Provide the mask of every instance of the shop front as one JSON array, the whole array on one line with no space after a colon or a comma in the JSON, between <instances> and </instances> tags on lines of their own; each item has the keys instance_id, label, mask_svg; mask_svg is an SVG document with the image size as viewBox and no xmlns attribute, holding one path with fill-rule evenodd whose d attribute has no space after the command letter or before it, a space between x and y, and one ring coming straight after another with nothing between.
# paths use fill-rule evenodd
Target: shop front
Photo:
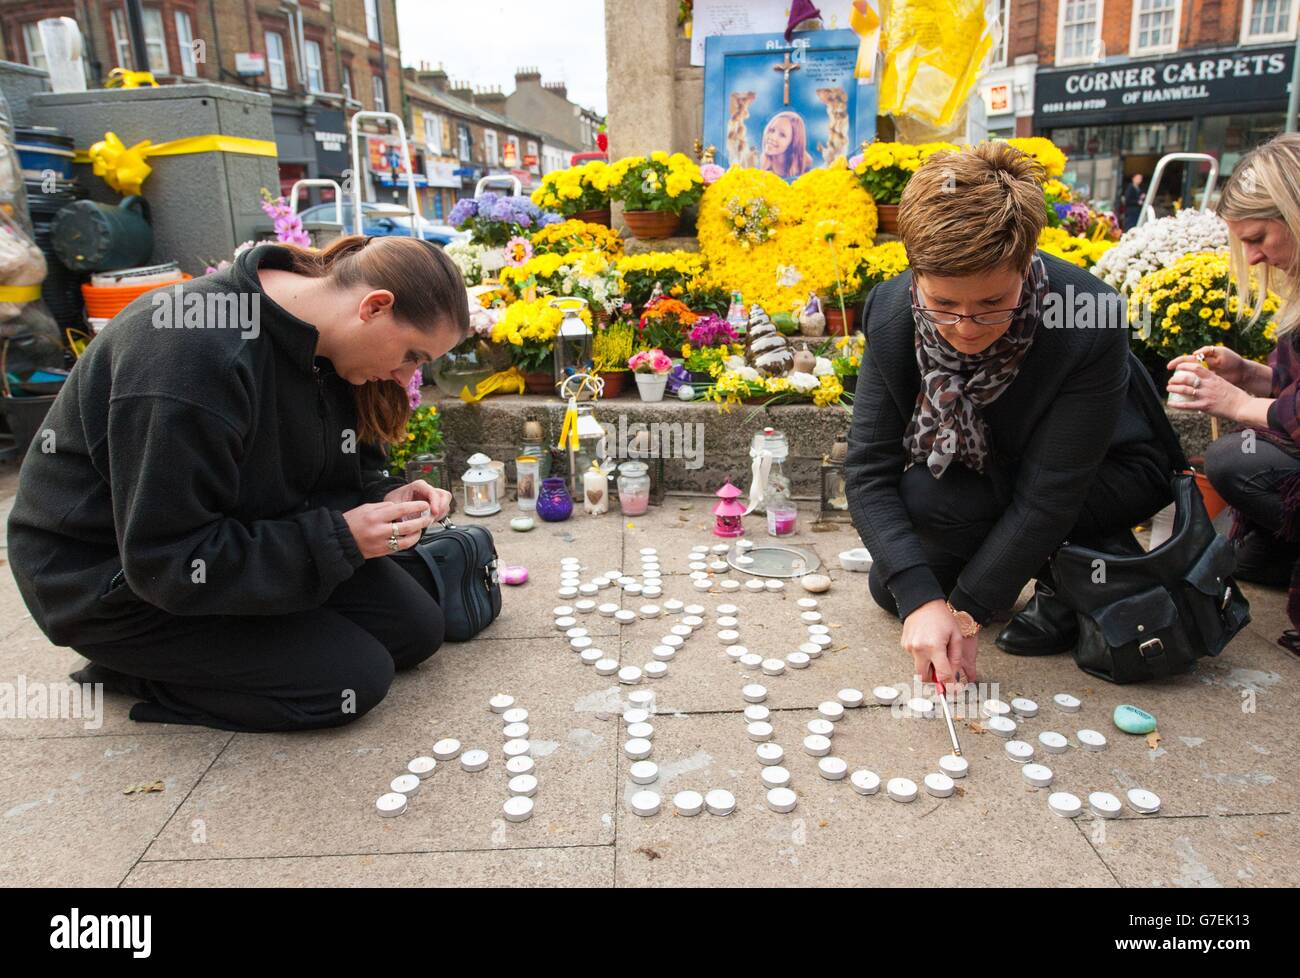
<instances>
[{"instance_id":1,"label":"shop front","mask_svg":"<svg viewBox=\"0 0 1300 978\"><path fill-rule=\"evenodd\" d=\"M279 165L280 193L287 196L296 180L311 178L328 178L342 184L350 164L347 146L347 125L342 111L318 105L275 104L272 111ZM300 192L299 209L333 200L333 191L328 188L303 188Z\"/></svg>"},{"instance_id":2,"label":"shop front","mask_svg":"<svg viewBox=\"0 0 1300 978\"><path fill-rule=\"evenodd\" d=\"M1159 158L1170 152L1195 152L1213 155L1220 164L1219 187L1244 153L1282 130L1294 52L1290 45L1202 51L1155 59L1038 70L1035 81L1035 132L1053 140L1068 156L1071 164L1063 179L1075 186L1077 196L1116 207L1133 174L1143 174L1145 192ZM1199 201L1208 172L1207 167L1168 166L1153 204L1158 215L1171 213L1177 200L1183 207Z\"/></svg>"}]
</instances>

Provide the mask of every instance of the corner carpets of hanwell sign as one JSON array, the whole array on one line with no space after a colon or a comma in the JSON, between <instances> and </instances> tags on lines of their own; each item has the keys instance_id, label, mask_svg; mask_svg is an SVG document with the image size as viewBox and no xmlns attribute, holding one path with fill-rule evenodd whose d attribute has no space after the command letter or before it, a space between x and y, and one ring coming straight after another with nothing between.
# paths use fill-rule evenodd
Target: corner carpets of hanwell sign
<instances>
[{"instance_id":1,"label":"corner carpets of hanwell sign","mask_svg":"<svg viewBox=\"0 0 1300 978\"><path fill-rule=\"evenodd\" d=\"M1201 115L1284 110L1292 68L1293 48L1289 47L1241 48L1114 64L1040 70L1035 79L1035 126L1041 128L1155 120Z\"/></svg>"}]
</instances>

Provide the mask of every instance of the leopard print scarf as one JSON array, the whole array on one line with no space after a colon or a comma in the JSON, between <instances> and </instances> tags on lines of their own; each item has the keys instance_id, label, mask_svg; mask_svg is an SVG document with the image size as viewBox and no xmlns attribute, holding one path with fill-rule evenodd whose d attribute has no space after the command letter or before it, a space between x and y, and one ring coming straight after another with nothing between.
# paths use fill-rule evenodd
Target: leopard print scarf
<instances>
[{"instance_id":1,"label":"leopard print scarf","mask_svg":"<svg viewBox=\"0 0 1300 978\"><path fill-rule=\"evenodd\" d=\"M1006 332L987 349L976 355L961 354L943 340L936 326L914 312L916 356L922 379L914 414L904 434L904 444L913 462L926 464L933 477L940 478L954 458L976 472L985 473L988 458L989 432L979 410L995 401L1012 382L1035 337L1048 284L1045 266L1037 255L1031 261L1022 294L1022 303ZM914 279L912 287L912 305L920 305Z\"/></svg>"}]
</instances>

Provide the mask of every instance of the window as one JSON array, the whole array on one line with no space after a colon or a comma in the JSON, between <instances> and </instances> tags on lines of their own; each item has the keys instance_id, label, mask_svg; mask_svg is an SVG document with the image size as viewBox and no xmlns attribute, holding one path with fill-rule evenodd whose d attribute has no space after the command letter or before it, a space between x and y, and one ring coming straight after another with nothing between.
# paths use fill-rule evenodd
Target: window
<instances>
[{"instance_id":1,"label":"window","mask_svg":"<svg viewBox=\"0 0 1300 978\"><path fill-rule=\"evenodd\" d=\"M47 70L47 60L45 56L37 22L23 24L23 33L28 65L41 70Z\"/></svg>"},{"instance_id":2,"label":"window","mask_svg":"<svg viewBox=\"0 0 1300 978\"><path fill-rule=\"evenodd\" d=\"M1181 0L1135 0L1133 7L1133 30L1130 48L1131 53L1162 53L1176 50L1180 17Z\"/></svg>"},{"instance_id":3,"label":"window","mask_svg":"<svg viewBox=\"0 0 1300 978\"><path fill-rule=\"evenodd\" d=\"M353 100L353 86L352 75L350 67L344 66L342 70L342 87L345 98L349 100Z\"/></svg>"},{"instance_id":4,"label":"window","mask_svg":"<svg viewBox=\"0 0 1300 978\"><path fill-rule=\"evenodd\" d=\"M386 104L384 96L384 87L382 75L372 75L372 84L373 104L375 111L386 111Z\"/></svg>"},{"instance_id":5,"label":"window","mask_svg":"<svg viewBox=\"0 0 1300 978\"><path fill-rule=\"evenodd\" d=\"M162 13L157 8L144 8L143 15L148 70L156 74L167 74L170 70L167 55L163 27ZM111 16L118 65L126 68L133 67L130 51L130 40L123 9L119 7L113 10Z\"/></svg>"},{"instance_id":6,"label":"window","mask_svg":"<svg viewBox=\"0 0 1300 978\"><path fill-rule=\"evenodd\" d=\"M485 130L484 134L484 138L486 162L490 166L495 166L499 165L500 161L498 139L498 133L493 130Z\"/></svg>"},{"instance_id":7,"label":"window","mask_svg":"<svg viewBox=\"0 0 1300 978\"><path fill-rule=\"evenodd\" d=\"M990 58L990 66L1003 67L1008 64L1008 47L1010 4L1010 0L999 0L998 6L999 28L999 33Z\"/></svg>"},{"instance_id":8,"label":"window","mask_svg":"<svg viewBox=\"0 0 1300 978\"><path fill-rule=\"evenodd\" d=\"M1061 0L1056 60L1058 64L1083 62L1092 60L1097 56L1100 40L1100 19L1102 0Z\"/></svg>"},{"instance_id":9,"label":"window","mask_svg":"<svg viewBox=\"0 0 1300 978\"><path fill-rule=\"evenodd\" d=\"M304 56L308 88L312 92L324 92L325 88L322 64L321 44L314 40L306 40L304 46Z\"/></svg>"},{"instance_id":10,"label":"window","mask_svg":"<svg viewBox=\"0 0 1300 978\"><path fill-rule=\"evenodd\" d=\"M181 62L181 73L187 77L198 77L198 72L196 62L192 24L189 14L183 11L176 11L174 15L177 41Z\"/></svg>"},{"instance_id":11,"label":"window","mask_svg":"<svg viewBox=\"0 0 1300 978\"><path fill-rule=\"evenodd\" d=\"M377 0L365 0L366 33L369 40L379 42L379 15L378 11Z\"/></svg>"},{"instance_id":12,"label":"window","mask_svg":"<svg viewBox=\"0 0 1300 978\"><path fill-rule=\"evenodd\" d=\"M264 35L270 88L282 90L287 89L287 74L283 39L280 34L272 31L266 31Z\"/></svg>"},{"instance_id":13,"label":"window","mask_svg":"<svg viewBox=\"0 0 1300 978\"><path fill-rule=\"evenodd\" d=\"M432 153L440 155L442 151L441 138L441 127L439 118L431 113L426 111L423 115L424 136L427 149Z\"/></svg>"},{"instance_id":14,"label":"window","mask_svg":"<svg viewBox=\"0 0 1300 978\"><path fill-rule=\"evenodd\" d=\"M1242 41L1246 43L1255 43L1294 39L1296 28L1296 8L1291 0L1247 0L1243 5L1243 22Z\"/></svg>"},{"instance_id":15,"label":"window","mask_svg":"<svg viewBox=\"0 0 1300 978\"><path fill-rule=\"evenodd\" d=\"M472 158L472 151L469 127L463 124L458 124L457 129L459 159L463 161L470 161Z\"/></svg>"}]
</instances>

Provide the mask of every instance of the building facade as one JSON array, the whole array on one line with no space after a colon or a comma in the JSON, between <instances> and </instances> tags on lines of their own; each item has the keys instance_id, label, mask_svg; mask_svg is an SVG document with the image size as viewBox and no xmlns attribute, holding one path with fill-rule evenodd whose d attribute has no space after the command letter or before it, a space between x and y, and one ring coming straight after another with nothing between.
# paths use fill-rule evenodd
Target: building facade
<instances>
[{"instance_id":1,"label":"building facade","mask_svg":"<svg viewBox=\"0 0 1300 978\"><path fill-rule=\"evenodd\" d=\"M505 99L505 114L514 119L525 120L544 135L544 173L569 166L572 153L597 151L596 137L605 120L594 111L569 100L565 82L544 82L537 68L519 68L515 74L515 90Z\"/></svg>"},{"instance_id":2,"label":"building facade","mask_svg":"<svg viewBox=\"0 0 1300 978\"><path fill-rule=\"evenodd\" d=\"M221 0L162 0L142 6L148 66L160 84L206 81L245 86L271 95L283 194L300 178L329 178L343 184L351 167L347 138L349 118L360 109L402 112L402 80L395 0ZM47 17L68 16L77 21L83 33L89 85L100 86L114 67L133 67L124 5L118 0L0 0L0 30L7 59L45 67L36 22ZM329 190L304 192L301 202L333 198ZM377 197L382 190L366 174L366 197ZM367 125L372 133L382 132L382 125Z\"/></svg>"}]
</instances>

